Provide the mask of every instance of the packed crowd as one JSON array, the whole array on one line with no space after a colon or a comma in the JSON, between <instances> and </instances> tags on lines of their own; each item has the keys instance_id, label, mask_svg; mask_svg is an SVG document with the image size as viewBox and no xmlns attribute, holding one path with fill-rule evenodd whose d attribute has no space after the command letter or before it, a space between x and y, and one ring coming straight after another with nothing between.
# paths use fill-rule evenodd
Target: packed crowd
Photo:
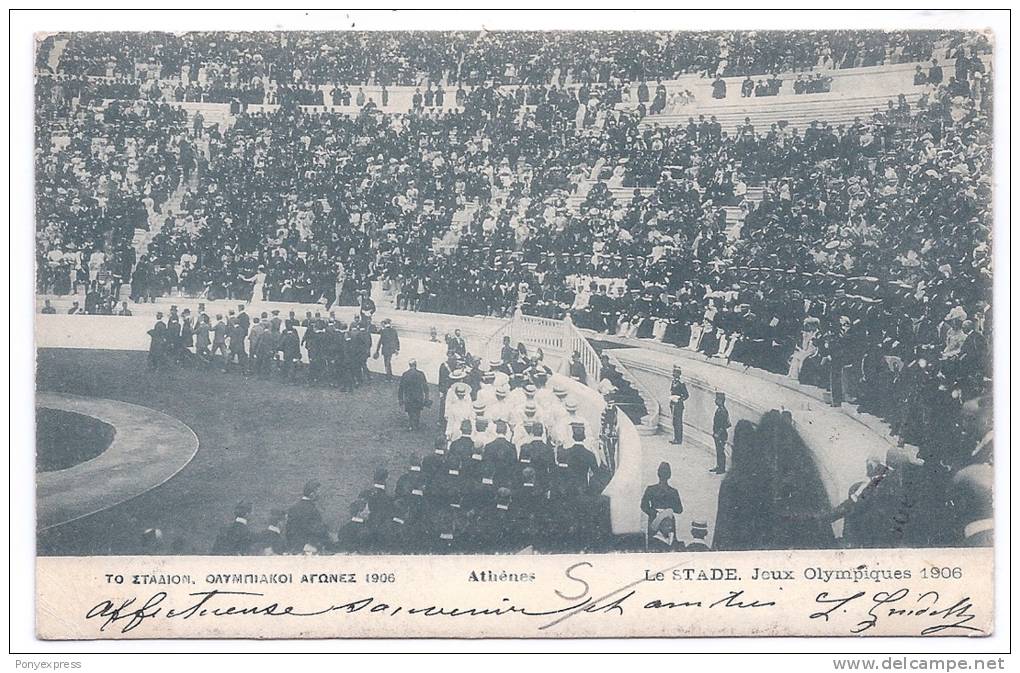
<instances>
[{"instance_id":1,"label":"packed crowd","mask_svg":"<svg viewBox=\"0 0 1020 673\"><path fill-rule=\"evenodd\" d=\"M54 74L77 76L145 78L211 82L224 86L266 85L270 80L288 85L310 83L417 85L429 82L461 82L475 86L487 80L504 84L630 81L668 79L687 73L730 76L802 71L817 68L835 69L929 60L938 42L947 43L951 49L964 43L968 36L950 31L884 31L826 30L822 31L714 31L690 32L643 31L559 32L537 31L387 32L294 32L72 33L61 55ZM51 69L40 59L40 68Z\"/></svg>"},{"instance_id":2,"label":"packed crowd","mask_svg":"<svg viewBox=\"0 0 1020 673\"><path fill-rule=\"evenodd\" d=\"M834 405L849 400L888 419L900 441L920 446L922 457L950 473L966 464L977 440L962 418L964 402L987 395L991 336L991 76L980 56L990 48L984 35L837 32L806 34L777 48L772 34L555 34L534 42L527 34L337 34L361 44L322 49L300 34L75 36L62 53L57 77L36 88L42 142L37 157L41 290L59 293L130 279L135 300L176 293L203 297L351 305L378 280L402 308L465 314L571 316L579 326L640 338L648 337L827 388ZM621 81L651 80L685 70L728 75L755 76L830 63L833 68L920 59L931 62L913 81L924 88L918 100L901 96L867 118L844 124L812 123L801 131L781 122L757 130L750 119L730 133L711 115L664 127L637 111L616 109ZM228 65L214 80L247 87L269 75L295 92L332 81L425 83L433 104L405 114L383 114L367 101L356 116L300 110L301 94L286 98L276 111L249 113L238 107L229 128L186 120L169 105L141 99L96 106L100 94L81 95L80 78L104 68L132 99L130 63L152 62L162 75L187 69L189 83L218 58ZM131 234L159 219L159 232L136 263L129 251ZM342 59L348 74L334 72L345 49L365 55L364 64L396 64L382 76L364 71L359 58ZM504 78L486 68L496 43L503 59L521 58ZM446 79L458 109L436 108L434 84ZM575 54L579 44L587 55L563 62L521 54ZM396 47L418 74L378 55ZM504 91L489 79L529 85ZM180 206L167 207L173 192L183 191ZM631 199L616 198L620 188L634 189ZM341 102L353 92L334 86ZM644 95L654 108L658 87ZM939 62L956 63L947 77ZM772 95L764 77L760 95Z\"/></svg>"}]
</instances>

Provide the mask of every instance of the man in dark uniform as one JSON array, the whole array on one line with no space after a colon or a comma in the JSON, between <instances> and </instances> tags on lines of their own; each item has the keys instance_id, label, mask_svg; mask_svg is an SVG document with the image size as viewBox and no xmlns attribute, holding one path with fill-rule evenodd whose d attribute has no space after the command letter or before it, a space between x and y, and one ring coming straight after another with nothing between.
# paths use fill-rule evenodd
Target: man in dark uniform
<instances>
[{"instance_id":1,"label":"man in dark uniform","mask_svg":"<svg viewBox=\"0 0 1020 673\"><path fill-rule=\"evenodd\" d=\"M475 452L474 441L472 437L473 429L472 421L465 419L461 421L459 429L461 435L453 440L448 447L448 452L454 455L463 462L470 460Z\"/></svg>"},{"instance_id":2,"label":"man in dark uniform","mask_svg":"<svg viewBox=\"0 0 1020 673\"><path fill-rule=\"evenodd\" d=\"M527 441L521 445L518 460L523 469L529 468L533 470L539 487L545 489L549 487L549 475L555 464L555 455L553 449L545 439L545 433L544 426L536 421L526 425L528 433Z\"/></svg>"},{"instance_id":3,"label":"man in dark uniform","mask_svg":"<svg viewBox=\"0 0 1020 673\"><path fill-rule=\"evenodd\" d=\"M363 381L367 382L371 380L370 372L367 364L372 354L372 338L370 328L370 324L366 318L358 323L358 328L355 334L355 338L357 342L359 359L358 364L359 373Z\"/></svg>"},{"instance_id":4,"label":"man in dark uniform","mask_svg":"<svg viewBox=\"0 0 1020 673\"><path fill-rule=\"evenodd\" d=\"M236 357L237 364L242 372L247 368L247 354L245 344L247 333L234 317L230 323L229 334L229 351L227 360L227 364L233 363Z\"/></svg>"},{"instance_id":5,"label":"man in dark uniform","mask_svg":"<svg viewBox=\"0 0 1020 673\"><path fill-rule=\"evenodd\" d=\"M495 437L485 445L482 454L483 463L492 468L495 476L497 485L502 486L510 486L513 481L517 459L516 449L506 437L508 430L507 422L499 418L495 423Z\"/></svg>"},{"instance_id":6,"label":"man in dark uniform","mask_svg":"<svg viewBox=\"0 0 1020 673\"><path fill-rule=\"evenodd\" d=\"M549 511L549 496L548 489L539 480L535 468L528 466L521 471L521 483L515 494L514 500L517 505L517 529L521 540L534 544L550 531L547 523Z\"/></svg>"},{"instance_id":7,"label":"man in dark uniform","mask_svg":"<svg viewBox=\"0 0 1020 673\"><path fill-rule=\"evenodd\" d=\"M472 546L479 551L512 553L518 551L520 546L515 534L517 514L516 508L512 507L512 491L505 487L500 487L495 493L493 501L482 507L478 511L471 527L471 538Z\"/></svg>"},{"instance_id":8,"label":"man in dark uniform","mask_svg":"<svg viewBox=\"0 0 1020 673\"><path fill-rule=\"evenodd\" d=\"M321 483L316 480L311 480L305 484L302 497L288 510L286 532L287 544L292 553L302 553L306 545L311 545L320 550L324 549L328 546L329 540L327 529L320 513L315 503Z\"/></svg>"},{"instance_id":9,"label":"man in dark uniform","mask_svg":"<svg viewBox=\"0 0 1020 673\"><path fill-rule=\"evenodd\" d=\"M661 462L657 470L658 483L648 486L645 490L640 503L641 510L648 516L648 537L650 538L657 532L652 529L652 523L660 510L671 510L676 514L683 513L683 506L678 491L668 483L671 476L671 465L667 462Z\"/></svg>"},{"instance_id":10,"label":"man in dark uniform","mask_svg":"<svg viewBox=\"0 0 1020 673\"><path fill-rule=\"evenodd\" d=\"M338 529L337 540L334 550L340 553L366 553L371 551L372 546L371 542L372 536L367 518L370 514L370 509L364 499L357 499L349 506L350 518Z\"/></svg>"},{"instance_id":11,"label":"man in dark uniform","mask_svg":"<svg viewBox=\"0 0 1020 673\"><path fill-rule=\"evenodd\" d=\"M180 337L178 343L178 359L183 364L188 364L192 363L193 356L190 349L194 344L194 336L195 326L191 316L190 309L185 308L182 312L181 316L180 331Z\"/></svg>"},{"instance_id":12,"label":"man in dark uniform","mask_svg":"<svg viewBox=\"0 0 1020 673\"><path fill-rule=\"evenodd\" d=\"M213 546L212 553L216 555L245 555L250 553L252 540L248 525L248 518L253 508L250 504L242 502L237 505L234 510L234 520L220 531Z\"/></svg>"},{"instance_id":13,"label":"man in dark uniform","mask_svg":"<svg viewBox=\"0 0 1020 673\"><path fill-rule=\"evenodd\" d=\"M181 331L181 322L176 305L172 305L167 318L166 353L168 363L173 363L177 361L179 354Z\"/></svg>"},{"instance_id":14,"label":"man in dark uniform","mask_svg":"<svg viewBox=\"0 0 1020 673\"><path fill-rule=\"evenodd\" d=\"M717 392L715 396L716 409L714 414L713 423L713 437L715 445L716 457L716 466L709 471L718 474L724 474L726 471L726 463L725 448L728 435L728 428L731 426L728 411L725 406L726 397L724 392Z\"/></svg>"},{"instance_id":15,"label":"man in dark uniform","mask_svg":"<svg viewBox=\"0 0 1020 673\"><path fill-rule=\"evenodd\" d=\"M594 453L585 447L585 427L583 423L571 423L572 440L573 444L567 448L566 454L568 469L573 489L579 493L588 493L590 480L599 467Z\"/></svg>"},{"instance_id":16,"label":"man in dark uniform","mask_svg":"<svg viewBox=\"0 0 1020 673\"><path fill-rule=\"evenodd\" d=\"M300 365L301 361L300 339L293 324L288 324L280 339L279 347L283 357L282 364L282 373L285 381L293 381L294 373Z\"/></svg>"},{"instance_id":17,"label":"man in dark uniform","mask_svg":"<svg viewBox=\"0 0 1020 673\"><path fill-rule=\"evenodd\" d=\"M677 445L683 444L683 419L685 403L689 396L689 392L686 385L682 379L682 373L681 369L678 365L674 365L673 370L673 378L670 391L670 405L674 437L671 443Z\"/></svg>"},{"instance_id":18,"label":"man in dark uniform","mask_svg":"<svg viewBox=\"0 0 1020 673\"><path fill-rule=\"evenodd\" d=\"M373 536L377 536L380 527L392 514L392 498L387 492L388 470L383 467L378 467L374 473L372 487L366 498L369 511L368 523Z\"/></svg>"},{"instance_id":19,"label":"man in dark uniform","mask_svg":"<svg viewBox=\"0 0 1020 673\"><path fill-rule=\"evenodd\" d=\"M162 364L164 359L167 342L167 327L164 321L162 312L157 312L156 317L156 322L153 327L148 332L150 339L150 344L148 356L148 370L157 370Z\"/></svg>"},{"instance_id":20,"label":"man in dark uniform","mask_svg":"<svg viewBox=\"0 0 1020 673\"><path fill-rule=\"evenodd\" d=\"M395 488L395 497L403 502L407 510L407 520L410 525L420 526L424 516L426 479L422 467L422 458L417 454L411 454L407 471L398 478Z\"/></svg>"},{"instance_id":21,"label":"man in dark uniform","mask_svg":"<svg viewBox=\"0 0 1020 673\"><path fill-rule=\"evenodd\" d=\"M450 389L454 382L452 378L452 372L458 368L458 356L452 351L449 350L447 360L440 365L438 376L438 383L440 399L439 410L439 417L441 424L445 422L445 410L447 397Z\"/></svg>"},{"instance_id":22,"label":"man in dark uniform","mask_svg":"<svg viewBox=\"0 0 1020 673\"><path fill-rule=\"evenodd\" d=\"M236 317L238 323L247 336L251 325L251 321L249 316L246 312L245 304L238 304L238 313Z\"/></svg>"},{"instance_id":23,"label":"man in dark uniform","mask_svg":"<svg viewBox=\"0 0 1020 673\"><path fill-rule=\"evenodd\" d=\"M286 512L281 509L273 509L270 513L269 523L265 531L256 536L251 546L253 553L261 555L281 555L287 552L286 540L283 536L282 531L286 517Z\"/></svg>"},{"instance_id":24,"label":"man in dark uniform","mask_svg":"<svg viewBox=\"0 0 1020 673\"><path fill-rule=\"evenodd\" d=\"M428 405L428 393L427 382L423 373L417 369L417 361L413 359L408 362L408 370L402 374L398 388L398 402L408 415L410 430L419 430L421 410Z\"/></svg>"},{"instance_id":25,"label":"man in dark uniform","mask_svg":"<svg viewBox=\"0 0 1020 673\"><path fill-rule=\"evenodd\" d=\"M387 520L381 524L378 534L378 541L377 548L379 552L394 554L406 554L415 552L418 546L421 529L417 522L413 521L409 506L405 498L398 498L394 501Z\"/></svg>"},{"instance_id":26,"label":"man in dark uniform","mask_svg":"<svg viewBox=\"0 0 1020 673\"><path fill-rule=\"evenodd\" d=\"M400 345L398 333L392 325L390 319L387 318L382 321L382 328L380 334L380 338L375 351L375 358L379 358L380 352L384 361L384 365L387 379L393 379L392 366L392 356L399 353Z\"/></svg>"}]
</instances>

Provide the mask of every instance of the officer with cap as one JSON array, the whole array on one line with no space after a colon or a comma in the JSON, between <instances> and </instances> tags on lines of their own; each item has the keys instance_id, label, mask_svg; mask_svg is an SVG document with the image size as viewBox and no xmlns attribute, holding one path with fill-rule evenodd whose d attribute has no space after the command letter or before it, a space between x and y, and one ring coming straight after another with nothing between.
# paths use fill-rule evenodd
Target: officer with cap
<instances>
[{"instance_id":1,"label":"officer with cap","mask_svg":"<svg viewBox=\"0 0 1020 673\"><path fill-rule=\"evenodd\" d=\"M682 371L680 365L674 365L673 370L673 378L670 390L670 407L672 419L673 432L674 436L671 443L675 445L680 445L683 441L683 419L685 403L689 398L689 392L685 383L682 379Z\"/></svg>"},{"instance_id":2,"label":"officer with cap","mask_svg":"<svg viewBox=\"0 0 1020 673\"><path fill-rule=\"evenodd\" d=\"M668 483L671 477L671 465L667 462L661 462L657 469L658 482L646 488L642 497L640 505L642 511L646 514L648 521L647 535L649 539L657 532L653 527L652 523L659 511L668 509L679 515L684 511L678 490Z\"/></svg>"}]
</instances>

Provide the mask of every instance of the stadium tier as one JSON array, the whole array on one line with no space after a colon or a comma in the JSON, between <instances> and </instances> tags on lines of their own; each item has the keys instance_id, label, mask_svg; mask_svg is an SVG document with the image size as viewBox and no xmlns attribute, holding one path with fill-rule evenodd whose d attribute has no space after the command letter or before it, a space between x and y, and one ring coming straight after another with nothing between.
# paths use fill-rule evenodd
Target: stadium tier
<instances>
[{"instance_id":1,"label":"stadium tier","mask_svg":"<svg viewBox=\"0 0 1020 673\"><path fill-rule=\"evenodd\" d=\"M235 351L204 353L193 343L154 358L157 367L228 362L248 374L311 379L335 366L342 387L344 367L306 342L306 334L379 333L375 310L414 331L428 353L449 347L465 376L504 366L522 392L543 356L560 377L580 379L589 434L604 421L607 398L628 418L583 485L605 520L580 522L574 548L607 543L602 534L640 535L650 521L635 508L664 430L708 448L719 474L758 437L799 480L791 489L798 504L772 514L782 531L774 545L898 545L892 532L843 531L843 512L891 470L948 485L966 467L989 460L984 442L990 391L991 289L991 47L981 34L826 31L806 33L428 33L76 34L50 36L37 60L36 123L37 282L44 313L155 316L188 308L193 331L222 309L224 335L269 370L235 361ZM240 333L228 307L238 304L301 315L299 348L281 359ZM940 545L966 542L950 503L927 501L935 513L908 534ZM473 358L433 332L454 329L460 320L477 350ZM825 447L819 429L837 426L862 447ZM719 545L746 548L769 543L727 531ZM671 363L687 369L685 395L678 408ZM128 351L143 348L145 330L135 329Z\"/></svg>"}]
</instances>

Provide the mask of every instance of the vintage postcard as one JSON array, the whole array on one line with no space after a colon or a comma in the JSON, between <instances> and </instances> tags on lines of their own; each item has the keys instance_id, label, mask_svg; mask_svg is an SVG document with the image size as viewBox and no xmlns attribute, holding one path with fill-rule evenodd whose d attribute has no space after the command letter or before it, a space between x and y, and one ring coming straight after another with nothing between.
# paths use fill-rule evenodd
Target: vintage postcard
<instances>
[{"instance_id":1,"label":"vintage postcard","mask_svg":"<svg viewBox=\"0 0 1020 673\"><path fill-rule=\"evenodd\" d=\"M36 637L45 640L160 638L541 638L728 636L987 636L995 629L993 490L993 110L997 40L991 29L687 30L678 22L644 30L75 31L57 23L34 39Z\"/></svg>"}]
</instances>

